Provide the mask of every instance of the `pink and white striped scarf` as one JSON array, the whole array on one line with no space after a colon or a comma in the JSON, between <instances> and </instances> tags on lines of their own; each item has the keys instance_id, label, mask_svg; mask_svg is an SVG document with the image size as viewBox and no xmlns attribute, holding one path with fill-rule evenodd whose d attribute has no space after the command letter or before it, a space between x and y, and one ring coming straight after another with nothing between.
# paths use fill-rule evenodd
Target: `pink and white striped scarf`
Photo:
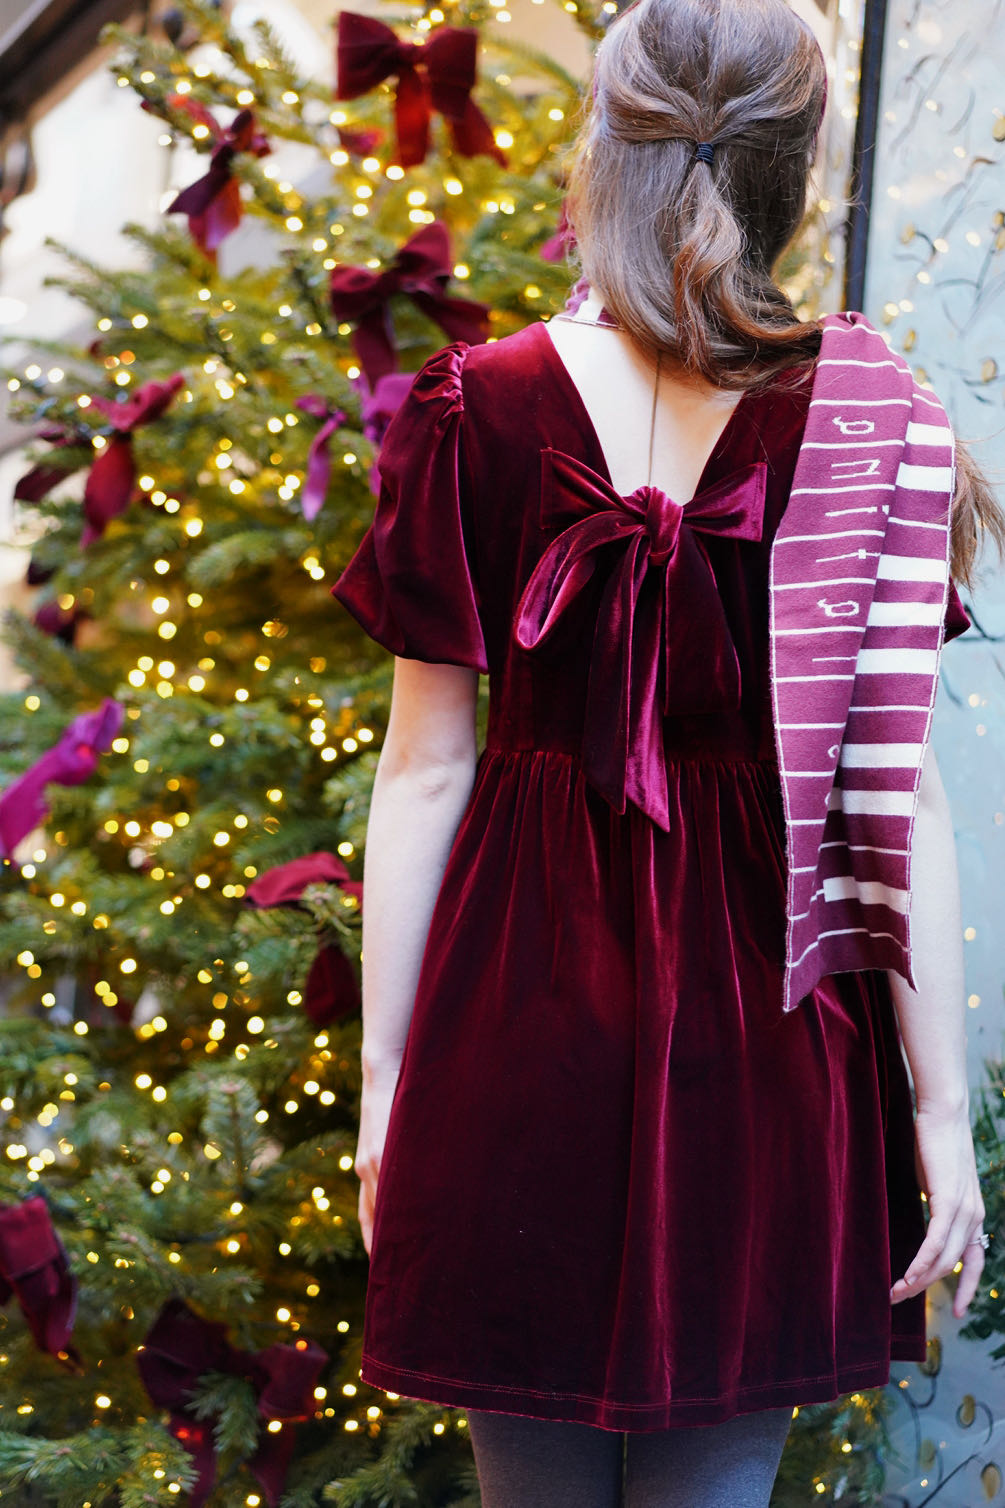
<instances>
[{"instance_id":1,"label":"pink and white striped scarf","mask_svg":"<svg viewBox=\"0 0 1005 1508\"><path fill-rule=\"evenodd\" d=\"M771 672L776 744L784 796L788 869L786 969L783 1009L790 1011L828 973L873 968L896 971L913 986L909 909L912 837L923 760L931 729L949 587L949 529L955 478L954 436L937 396L917 384L908 365L859 312L826 317L805 432L788 505L773 545L771 561Z\"/></svg>"}]
</instances>

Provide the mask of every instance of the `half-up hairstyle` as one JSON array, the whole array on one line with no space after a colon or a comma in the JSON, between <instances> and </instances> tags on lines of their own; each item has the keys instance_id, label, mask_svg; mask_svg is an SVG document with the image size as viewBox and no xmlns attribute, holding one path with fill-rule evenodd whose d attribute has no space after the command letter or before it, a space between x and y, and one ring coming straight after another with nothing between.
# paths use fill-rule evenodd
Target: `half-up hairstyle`
<instances>
[{"instance_id":1,"label":"half-up hairstyle","mask_svg":"<svg viewBox=\"0 0 1005 1508\"><path fill-rule=\"evenodd\" d=\"M820 345L821 324L799 319L772 271L802 222L827 89L825 60L810 30L784 0L638 0L611 25L597 52L592 106L575 144L566 206L582 271L613 317L654 361L658 352L726 390L763 386L784 368L806 365L808 377ZM966 445L958 445L950 566L956 580L971 587L980 546L991 541L1005 554L1005 515Z\"/></svg>"},{"instance_id":2,"label":"half-up hairstyle","mask_svg":"<svg viewBox=\"0 0 1005 1508\"><path fill-rule=\"evenodd\" d=\"M586 279L602 293L609 312L651 355L662 352L725 389L756 386L782 368L811 360L819 348L819 325L799 320L772 276L773 267L805 217L809 176L826 95L826 67L812 33L783 0L639 0L612 24L597 52L593 106L575 147L567 205ZM698 154L700 142L715 150Z\"/></svg>"}]
</instances>

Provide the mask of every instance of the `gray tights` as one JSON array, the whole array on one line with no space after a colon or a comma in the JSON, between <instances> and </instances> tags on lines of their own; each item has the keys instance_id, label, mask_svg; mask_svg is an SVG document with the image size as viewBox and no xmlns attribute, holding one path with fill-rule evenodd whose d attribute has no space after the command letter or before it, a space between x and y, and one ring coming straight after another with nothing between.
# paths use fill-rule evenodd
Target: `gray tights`
<instances>
[{"instance_id":1,"label":"gray tights","mask_svg":"<svg viewBox=\"0 0 1005 1508\"><path fill-rule=\"evenodd\" d=\"M619 1432L577 1422L556 1421L466 1408L484 1508L767 1508L792 1418L791 1406L741 1414L715 1425L677 1427L654 1432Z\"/></svg>"}]
</instances>

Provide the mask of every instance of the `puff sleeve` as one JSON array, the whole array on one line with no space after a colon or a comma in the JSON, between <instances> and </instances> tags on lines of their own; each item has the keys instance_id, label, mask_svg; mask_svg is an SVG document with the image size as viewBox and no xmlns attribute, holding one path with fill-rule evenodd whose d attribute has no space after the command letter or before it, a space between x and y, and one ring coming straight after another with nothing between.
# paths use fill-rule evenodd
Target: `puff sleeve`
<instances>
[{"instance_id":1,"label":"puff sleeve","mask_svg":"<svg viewBox=\"0 0 1005 1508\"><path fill-rule=\"evenodd\" d=\"M473 537L461 444L463 417L462 370L469 346L455 341L425 362L386 431L379 455L381 486L372 522L331 591L371 637L395 655L427 662L463 665L485 673L488 669L473 561Z\"/></svg>"},{"instance_id":2,"label":"puff sleeve","mask_svg":"<svg viewBox=\"0 0 1005 1508\"><path fill-rule=\"evenodd\" d=\"M947 643L958 636L966 632L971 626L971 620L963 606L956 587L954 581L950 578L947 605L944 620L943 644Z\"/></svg>"}]
</instances>

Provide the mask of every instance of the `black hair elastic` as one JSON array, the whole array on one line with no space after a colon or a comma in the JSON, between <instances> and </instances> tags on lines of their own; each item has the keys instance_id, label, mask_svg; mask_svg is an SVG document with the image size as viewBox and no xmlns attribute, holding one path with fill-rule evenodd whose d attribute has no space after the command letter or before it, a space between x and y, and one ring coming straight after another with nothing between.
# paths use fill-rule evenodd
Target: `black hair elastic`
<instances>
[{"instance_id":1,"label":"black hair elastic","mask_svg":"<svg viewBox=\"0 0 1005 1508\"><path fill-rule=\"evenodd\" d=\"M713 165L714 158L715 144L711 142L699 142L696 146L696 159L710 166Z\"/></svg>"}]
</instances>

